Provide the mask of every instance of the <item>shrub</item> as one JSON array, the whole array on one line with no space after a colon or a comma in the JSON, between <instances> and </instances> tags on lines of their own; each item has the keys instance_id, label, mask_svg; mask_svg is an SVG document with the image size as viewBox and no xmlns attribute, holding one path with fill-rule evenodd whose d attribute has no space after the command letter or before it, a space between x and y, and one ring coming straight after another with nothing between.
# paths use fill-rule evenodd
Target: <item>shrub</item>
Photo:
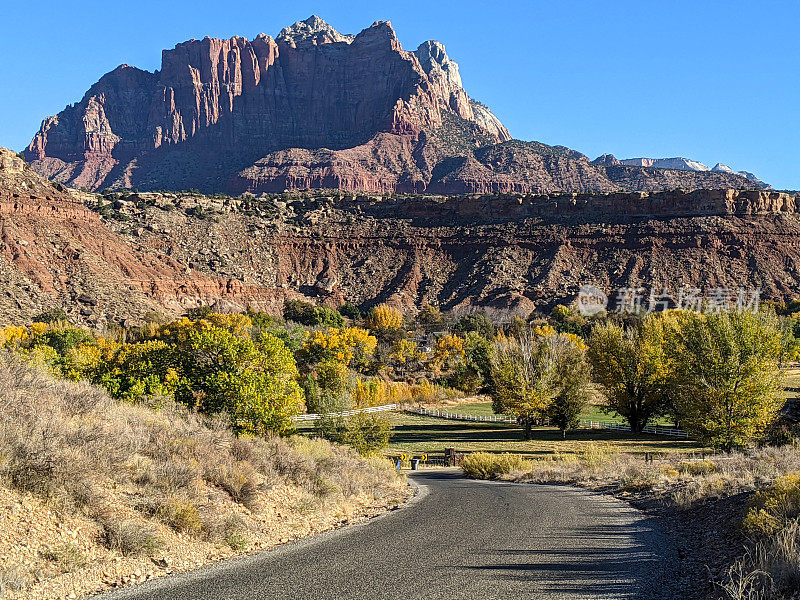
<instances>
[{"instance_id":1,"label":"shrub","mask_svg":"<svg viewBox=\"0 0 800 600\"><path fill-rule=\"evenodd\" d=\"M508 453L500 454L496 454L484 452L476 452L466 456L463 462L462 467L464 474L468 477L475 479L495 479L501 476L516 471L524 471L530 468L531 462L518 455Z\"/></svg>"},{"instance_id":2,"label":"shrub","mask_svg":"<svg viewBox=\"0 0 800 600\"><path fill-rule=\"evenodd\" d=\"M171 527L178 532L196 535L200 533L203 528L203 522L198 511L196 504L192 501L185 498L169 497L161 503L156 512L160 520Z\"/></svg>"},{"instance_id":3,"label":"shrub","mask_svg":"<svg viewBox=\"0 0 800 600\"><path fill-rule=\"evenodd\" d=\"M788 474L778 478L774 483L767 488L756 493L753 498L744 522L745 529L751 532L766 535L775 533L792 520L797 519L800 515L800 472Z\"/></svg>"},{"instance_id":4,"label":"shrub","mask_svg":"<svg viewBox=\"0 0 800 600\"><path fill-rule=\"evenodd\" d=\"M644 491L652 489L656 482L655 474L651 472L646 472L624 477L621 482L621 489L631 492Z\"/></svg>"},{"instance_id":5,"label":"shrub","mask_svg":"<svg viewBox=\"0 0 800 600\"><path fill-rule=\"evenodd\" d=\"M81 567L86 564L86 558L78 547L70 543L64 543L51 548L46 549L42 553L43 558L56 564L59 570L65 573Z\"/></svg>"},{"instance_id":6,"label":"shrub","mask_svg":"<svg viewBox=\"0 0 800 600\"><path fill-rule=\"evenodd\" d=\"M345 443L353 448L361 455L373 454L383 449L388 445L392 428L390 421L383 415L372 413L359 413L349 418Z\"/></svg>"},{"instance_id":7,"label":"shrub","mask_svg":"<svg viewBox=\"0 0 800 600\"><path fill-rule=\"evenodd\" d=\"M248 546L250 542L249 537L244 533L240 531L233 531L224 538L225 543L233 550L239 552L244 551Z\"/></svg>"},{"instance_id":8,"label":"shrub","mask_svg":"<svg viewBox=\"0 0 800 600\"><path fill-rule=\"evenodd\" d=\"M126 556L153 555L164 547L164 543L150 526L134 520L124 520L112 519L105 522L103 540L110 549L115 550Z\"/></svg>"},{"instance_id":9,"label":"shrub","mask_svg":"<svg viewBox=\"0 0 800 600\"><path fill-rule=\"evenodd\" d=\"M246 532L247 528L245 523L241 516L237 514L231 514L222 520L220 526L218 533L219 537L232 549L236 551L242 551L246 549L249 544L249 538Z\"/></svg>"},{"instance_id":10,"label":"shrub","mask_svg":"<svg viewBox=\"0 0 800 600\"><path fill-rule=\"evenodd\" d=\"M0 595L4 595L8 591L20 591L26 588L29 584L28 579L22 569L16 565L4 565L0 567Z\"/></svg>"},{"instance_id":11,"label":"shrub","mask_svg":"<svg viewBox=\"0 0 800 600\"><path fill-rule=\"evenodd\" d=\"M614 458L616 454L613 448L599 444L589 444L578 453L578 459L584 463L590 469L595 470L609 463Z\"/></svg>"},{"instance_id":12,"label":"shrub","mask_svg":"<svg viewBox=\"0 0 800 600\"><path fill-rule=\"evenodd\" d=\"M33 318L32 322L37 323L44 323L48 324L59 323L69 323L69 319L65 311L61 308L54 308L41 313Z\"/></svg>"},{"instance_id":13,"label":"shrub","mask_svg":"<svg viewBox=\"0 0 800 600\"><path fill-rule=\"evenodd\" d=\"M255 475L252 468L248 463L241 462L234 464L225 464L219 465L209 472L208 476L211 481L219 486L228 493L233 500L250 508L255 508L257 497L258 487L255 480Z\"/></svg>"},{"instance_id":14,"label":"shrub","mask_svg":"<svg viewBox=\"0 0 800 600\"><path fill-rule=\"evenodd\" d=\"M702 460L698 461L681 461L677 466L677 472L694 476L708 475L716 471L716 464L709 460Z\"/></svg>"}]
</instances>

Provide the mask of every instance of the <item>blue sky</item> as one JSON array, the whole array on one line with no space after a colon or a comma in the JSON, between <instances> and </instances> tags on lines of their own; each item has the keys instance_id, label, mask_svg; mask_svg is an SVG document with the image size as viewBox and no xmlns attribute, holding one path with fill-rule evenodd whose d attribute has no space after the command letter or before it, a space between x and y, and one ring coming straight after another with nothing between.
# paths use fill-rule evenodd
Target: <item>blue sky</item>
<instances>
[{"instance_id":1,"label":"blue sky","mask_svg":"<svg viewBox=\"0 0 800 600\"><path fill-rule=\"evenodd\" d=\"M19 150L28 144L43 118L80 99L87 88L102 75L123 62L151 70L159 67L161 51L189 38L276 35L281 28L316 13L344 33L356 33L376 20L391 20L404 47L412 49L426 39L440 40L459 64L467 92L492 108L516 138L566 145L593 157L608 151L621 158L685 156L712 165L720 161L738 170L750 170L779 189L800 189L800 1L726 1L539 1L405 0L399 2L324 0L204 2L185 0L121 2L88 0L80 2L7 2L0 12L0 144Z\"/></svg>"}]
</instances>

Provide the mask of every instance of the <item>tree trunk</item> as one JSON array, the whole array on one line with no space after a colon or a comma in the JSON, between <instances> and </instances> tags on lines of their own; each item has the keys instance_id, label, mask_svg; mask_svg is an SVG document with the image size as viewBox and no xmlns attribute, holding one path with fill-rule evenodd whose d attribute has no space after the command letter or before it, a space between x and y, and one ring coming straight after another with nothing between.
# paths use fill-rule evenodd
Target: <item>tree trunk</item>
<instances>
[{"instance_id":1,"label":"tree trunk","mask_svg":"<svg viewBox=\"0 0 800 600\"><path fill-rule=\"evenodd\" d=\"M636 432L636 433L640 432L639 425L639 420L638 416L633 416L633 415L628 418L630 429L632 432Z\"/></svg>"}]
</instances>

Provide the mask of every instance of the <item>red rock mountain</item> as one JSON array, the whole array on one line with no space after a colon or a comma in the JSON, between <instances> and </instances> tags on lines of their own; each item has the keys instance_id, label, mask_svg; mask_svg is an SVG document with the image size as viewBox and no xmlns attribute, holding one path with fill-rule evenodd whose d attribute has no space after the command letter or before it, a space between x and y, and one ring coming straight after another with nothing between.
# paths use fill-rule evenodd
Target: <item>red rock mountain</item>
<instances>
[{"instance_id":1,"label":"red rock mountain","mask_svg":"<svg viewBox=\"0 0 800 600\"><path fill-rule=\"evenodd\" d=\"M244 38L190 40L162 53L162 68L154 73L123 65L102 77L78 103L45 120L24 154L38 172L58 182L93 190L111 187L147 189L198 189L205 192L254 193L313 188L334 188L377 193L399 192L460 193L657 190L678 188L753 188L759 185L729 172L690 172L622 165L617 161L590 162L585 156L569 149L515 141L488 108L470 98L464 90L456 63L449 58L442 44L429 40L412 52L402 48L389 22L377 22L356 36L342 35L316 16L285 29L275 38L262 34L251 41Z\"/></svg>"}]
</instances>

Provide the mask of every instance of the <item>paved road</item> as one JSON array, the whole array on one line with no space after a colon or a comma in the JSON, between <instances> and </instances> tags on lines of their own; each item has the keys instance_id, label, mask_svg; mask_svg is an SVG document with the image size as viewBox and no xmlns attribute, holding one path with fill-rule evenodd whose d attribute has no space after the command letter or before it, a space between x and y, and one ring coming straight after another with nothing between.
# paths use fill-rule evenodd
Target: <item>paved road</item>
<instances>
[{"instance_id":1,"label":"paved road","mask_svg":"<svg viewBox=\"0 0 800 600\"><path fill-rule=\"evenodd\" d=\"M252 557L225 562L187 574L161 579L103 596L103 600L241 600L356 599L363 600L546 599L654 599L672 598L666 586L674 560L668 542L641 513L614 499L568 487L482 482L463 479L454 471L424 471L412 476L420 488L419 497L406 507L372 521L280 547Z\"/></svg>"}]
</instances>

